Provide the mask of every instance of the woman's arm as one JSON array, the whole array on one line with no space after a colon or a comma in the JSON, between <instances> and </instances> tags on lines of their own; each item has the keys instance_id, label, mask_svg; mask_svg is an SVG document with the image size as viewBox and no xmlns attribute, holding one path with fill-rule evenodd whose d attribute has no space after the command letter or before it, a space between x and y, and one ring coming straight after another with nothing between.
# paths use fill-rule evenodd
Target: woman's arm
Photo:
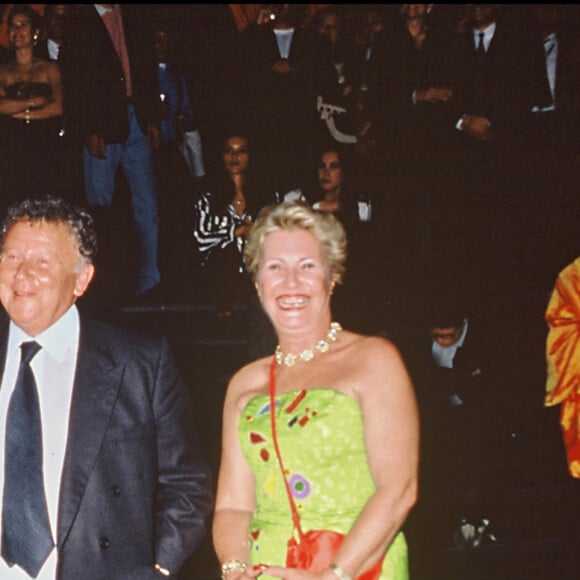
<instances>
[{"instance_id":1,"label":"woman's arm","mask_svg":"<svg viewBox=\"0 0 580 580\"><path fill-rule=\"evenodd\" d=\"M353 376L348 377L354 386L354 396L359 400L363 415L368 462L377 490L369 499L334 557L333 562L340 570L354 579L376 564L380 560L402 526L417 497L418 450L419 438L418 413L412 385L400 355L395 347L386 340L375 337L368 337L358 341L357 351L351 353L351 359L357 361ZM338 580L341 573L332 571L330 567L318 574L279 567L269 567L265 573L269 575L287 580Z\"/></svg>"},{"instance_id":2,"label":"woman's arm","mask_svg":"<svg viewBox=\"0 0 580 580\"><path fill-rule=\"evenodd\" d=\"M12 83L9 78L5 73L5 71L0 65L0 114L9 115L14 115L15 113L24 112L31 106L31 100L14 99L7 97L5 87Z\"/></svg>"},{"instance_id":3,"label":"woman's arm","mask_svg":"<svg viewBox=\"0 0 580 580\"><path fill-rule=\"evenodd\" d=\"M371 497L360 514L335 557L336 564L355 577L374 565L384 554L403 524L417 497L419 422L416 401L411 381L401 357L394 345L382 339L371 337L360 342L359 351L354 357L359 360L360 375L357 379L357 393L363 412L366 445L370 470L377 487L375 494Z\"/></svg>"},{"instance_id":4,"label":"woman's arm","mask_svg":"<svg viewBox=\"0 0 580 580\"><path fill-rule=\"evenodd\" d=\"M24 110L21 109L12 114L13 118L35 120L45 119L59 116L63 114L62 95L62 82L60 69L57 63L47 62L45 68L47 81L51 88L51 98L49 99L40 96L34 97L25 102L25 106Z\"/></svg>"},{"instance_id":5,"label":"woman's arm","mask_svg":"<svg viewBox=\"0 0 580 580\"><path fill-rule=\"evenodd\" d=\"M238 429L240 410L238 402L242 386L247 384L247 373L242 370L231 381L226 394L223 413L222 447L212 534L215 551L220 563L237 561L245 564L248 568L245 574L240 571L233 571L228 574L228 580L232 579L253 577L260 572L251 570L250 556L249 526L255 507L255 481L252 472L243 455L238 436Z\"/></svg>"}]
</instances>

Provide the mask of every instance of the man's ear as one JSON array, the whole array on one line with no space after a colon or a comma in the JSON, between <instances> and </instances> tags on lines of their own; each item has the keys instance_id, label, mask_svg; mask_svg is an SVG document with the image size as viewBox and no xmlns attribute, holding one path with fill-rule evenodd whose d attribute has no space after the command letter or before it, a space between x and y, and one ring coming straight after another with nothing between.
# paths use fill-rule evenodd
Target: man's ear
<instances>
[{"instance_id":1,"label":"man's ear","mask_svg":"<svg viewBox=\"0 0 580 580\"><path fill-rule=\"evenodd\" d=\"M93 263L87 263L82 266L81 271L77 275L76 282L75 280L74 296L78 298L85 293L93 278L95 270Z\"/></svg>"}]
</instances>

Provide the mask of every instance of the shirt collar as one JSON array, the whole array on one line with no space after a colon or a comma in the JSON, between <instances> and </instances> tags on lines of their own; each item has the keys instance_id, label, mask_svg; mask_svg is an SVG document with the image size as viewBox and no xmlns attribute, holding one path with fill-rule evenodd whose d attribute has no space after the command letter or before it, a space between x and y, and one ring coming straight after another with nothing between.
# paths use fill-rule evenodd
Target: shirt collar
<instances>
[{"instance_id":1,"label":"shirt collar","mask_svg":"<svg viewBox=\"0 0 580 580\"><path fill-rule=\"evenodd\" d=\"M104 14L113 10L119 10L119 4L114 4L112 9L104 6L101 4L95 4L93 5L101 18Z\"/></svg>"},{"instance_id":2,"label":"shirt collar","mask_svg":"<svg viewBox=\"0 0 580 580\"><path fill-rule=\"evenodd\" d=\"M58 44L53 40L49 38L48 40L47 38L47 49L49 53L50 58L53 60L57 60L60 48L60 45Z\"/></svg>"},{"instance_id":3,"label":"shirt collar","mask_svg":"<svg viewBox=\"0 0 580 580\"><path fill-rule=\"evenodd\" d=\"M79 335L80 327L78 308L73 304L59 319L48 328L33 338L11 321L10 325L7 356L11 356L17 352L21 343L28 341L36 341L47 352L58 361L62 360L67 350Z\"/></svg>"},{"instance_id":4,"label":"shirt collar","mask_svg":"<svg viewBox=\"0 0 580 580\"><path fill-rule=\"evenodd\" d=\"M493 37L495 33L496 27L496 22L493 22L483 30L479 30L475 28L473 30L473 37L477 47L479 39L479 34L482 33L484 34L484 40L486 44L490 42Z\"/></svg>"}]
</instances>

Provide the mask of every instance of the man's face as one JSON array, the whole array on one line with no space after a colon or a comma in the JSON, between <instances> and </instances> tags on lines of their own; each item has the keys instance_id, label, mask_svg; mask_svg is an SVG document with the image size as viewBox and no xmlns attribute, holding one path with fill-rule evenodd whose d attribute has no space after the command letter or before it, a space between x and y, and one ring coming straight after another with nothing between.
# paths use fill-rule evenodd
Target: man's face
<instances>
[{"instance_id":1,"label":"man's face","mask_svg":"<svg viewBox=\"0 0 580 580\"><path fill-rule=\"evenodd\" d=\"M403 4L401 9L402 15L411 20L423 18L429 13L432 7L432 4Z\"/></svg>"},{"instance_id":2,"label":"man's face","mask_svg":"<svg viewBox=\"0 0 580 580\"><path fill-rule=\"evenodd\" d=\"M431 329L431 339L442 347L446 348L451 346L457 342L461 336L462 328L461 326L452 326L448 327L435 327Z\"/></svg>"},{"instance_id":3,"label":"man's face","mask_svg":"<svg viewBox=\"0 0 580 580\"><path fill-rule=\"evenodd\" d=\"M65 224L41 221L34 222L23 220L12 226L6 234L0 260L0 300L12 321L31 336L36 336L57 321L86 290L92 278L94 271L92 264L85 263L82 259L73 236Z\"/></svg>"},{"instance_id":4,"label":"man's face","mask_svg":"<svg viewBox=\"0 0 580 580\"><path fill-rule=\"evenodd\" d=\"M171 51L171 39L169 33L163 30L157 30L154 35L153 46L156 60L159 62L166 62L170 59Z\"/></svg>"},{"instance_id":5,"label":"man's face","mask_svg":"<svg viewBox=\"0 0 580 580\"><path fill-rule=\"evenodd\" d=\"M49 38L58 43L62 42L64 31L64 25L67 9L67 4L55 4L47 23L47 30Z\"/></svg>"},{"instance_id":6,"label":"man's face","mask_svg":"<svg viewBox=\"0 0 580 580\"><path fill-rule=\"evenodd\" d=\"M331 44L335 44L338 42L340 34L340 23L338 15L330 13L324 16L324 19L320 23L318 30L320 34L327 37Z\"/></svg>"},{"instance_id":7,"label":"man's face","mask_svg":"<svg viewBox=\"0 0 580 580\"><path fill-rule=\"evenodd\" d=\"M495 9L494 5L485 4L479 5L471 4L470 8L472 19L476 28L482 30L488 26L495 21Z\"/></svg>"}]
</instances>

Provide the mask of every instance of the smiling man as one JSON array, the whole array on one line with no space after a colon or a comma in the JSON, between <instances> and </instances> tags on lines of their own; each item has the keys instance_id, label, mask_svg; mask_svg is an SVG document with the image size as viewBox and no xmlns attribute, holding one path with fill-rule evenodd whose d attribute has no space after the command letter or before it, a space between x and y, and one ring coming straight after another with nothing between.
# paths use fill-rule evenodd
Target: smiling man
<instances>
[{"instance_id":1,"label":"smiling man","mask_svg":"<svg viewBox=\"0 0 580 580\"><path fill-rule=\"evenodd\" d=\"M165 339L139 336L82 317L74 303L85 293L93 277L96 240L92 216L54 197L19 202L10 208L0 231L0 300L10 320L0 316L0 364L3 370L0 388L0 465L1 539L0 578L5 579L37 578L41 580L84 578L109 580L146 579L175 574L203 537L206 515L211 507L211 490L207 468L201 457L193 425L191 400Z\"/></svg>"}]
</instances>

